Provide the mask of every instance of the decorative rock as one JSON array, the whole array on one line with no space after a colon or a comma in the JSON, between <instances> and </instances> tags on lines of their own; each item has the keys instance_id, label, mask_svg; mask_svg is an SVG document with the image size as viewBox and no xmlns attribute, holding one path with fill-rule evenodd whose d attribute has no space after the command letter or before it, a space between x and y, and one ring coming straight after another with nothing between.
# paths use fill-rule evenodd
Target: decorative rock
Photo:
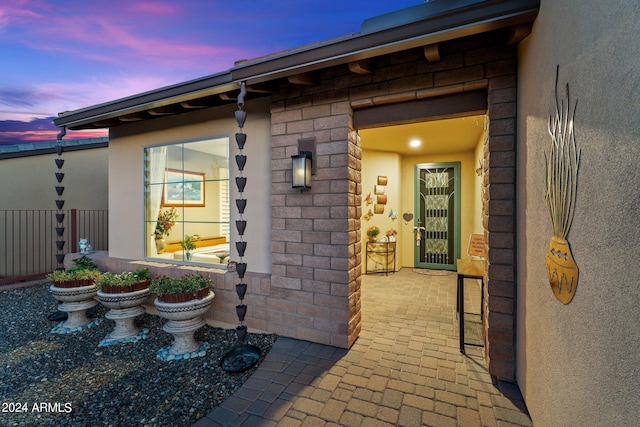
<instances>
[{"instance_id":1,"label":"decorative rock","mask_svg":"<svg viewBox=\"0 0 640 427\"><path fill-rule=\"evenodd\" d=\"M170 347L166 347L159 350L158 351L156 356L158 360L164 361L183 360L187 360L192 358L201 357L205 356L207 351L210 347L210 343L204 341L197 350L192 352L188 352L180 354L170 354Z\"/></svg>"},{"instance_id":2,"label":"decorative rock","mask_svg":"<svg viewBox=\"0 0 640 427\"><path fill-rule=\"evenodd\" d=\"M66 334L70 333L77 332L89 329L98 325L105 319L101 318L98 318L86 324L81 326L72 327L70 328L64 327L64 321L58 324L52 328L51 333L58 334Z\"/></svg>"},{"instance_id":3,"label":"decorative rock","mask_svg":"<svg viewBox=\"0 0 640 427\"><path fill-rule=\"evenodd\" d=\"M113 334L109 334L99 342L98 346L108 346L115 345L121 343L135 343L148 337L148 328L143 328L137 335L132 337L118 338L112 338Z\"/></svg>"}]
</instances>

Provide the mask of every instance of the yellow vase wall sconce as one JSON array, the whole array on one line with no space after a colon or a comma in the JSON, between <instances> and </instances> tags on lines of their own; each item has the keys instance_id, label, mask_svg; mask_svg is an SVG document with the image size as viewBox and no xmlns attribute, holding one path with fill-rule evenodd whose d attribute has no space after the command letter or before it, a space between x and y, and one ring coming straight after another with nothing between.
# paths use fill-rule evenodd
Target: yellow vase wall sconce
<instances>
[{"instance_id":1,"label":"yellow vase wall sconce","mask_svg":"<svg viewBox=\"0 0 640 427\"><path fill-rule=\"evenodd\" d=\"M557 66L555 86L555 114L549 117L548 130L552 138L549 156L545 151L546 185L545 201L552 225L553 233L546 256L546 267L548 279L553 293L558 300L566 305L572 300L576 292L579 274L579 270L572 254L569 243L566 239L574 216L576 199L578 174L581 150L576 143L574 128L574 118L577 101L572 109L570 105L569 84L566 85L566 106L564 101L559 101L557 88L559 67Z\"/></svg>"}]
</instances>

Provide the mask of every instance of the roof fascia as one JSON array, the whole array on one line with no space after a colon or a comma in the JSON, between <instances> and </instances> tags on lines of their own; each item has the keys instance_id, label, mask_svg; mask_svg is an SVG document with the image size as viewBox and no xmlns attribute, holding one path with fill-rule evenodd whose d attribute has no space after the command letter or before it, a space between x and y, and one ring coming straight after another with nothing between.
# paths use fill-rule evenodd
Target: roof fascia
<instances>
[{"instance_id":1,"label":"roof fascia","mask_svg":"<svg viewBox=\"0 0 640 427\"><path fill-rule=\"evenodd\" d=\"M308 49L295 50L244 65L238 66L231 71L234 80L247 82L253 84L288 76L292 74L311 71L356 60L365 59L398 51L472 35L527 22L532 22L537 15L540 0L499 0L480 2L476 0L455 1L455 4L467 4L454 9L448 9L434 16L428 16L421 20L368 33L359 33L349 37L318 44Z\"/></svg>"},{"instance_id":2,"label":"roof fascia","mask_svg":"<svg viewBox=\"0 0 640 427\"><path fill-rule=\"evenodd\" d=\"M53 119L54 124L59 127L65 126L70 129L93 122L105 120L121 116L125 114L130 114L179 102L187 101L205 96L227 92L239 88L240 84L232 81L231 74L228 70L224 72L142 93L113 101L61 114L59 117Z\"/></svg>"},{"instance_id":3,"label":"roof fascia","mask_svg":"<svg viewBox=\"0 0 640 427\"><path fill-rule=\"evenodd\" d=\"M158 89L118 100L62 114L53 120L56 125L72 129L88 124L171 104L238 89L242 81L252 84L260 83L295 74L315 70L356 60L365 59L394 52L476 34L533 21L537 15L540 0L453 0L447 9L434 9L436 15L429 15L417 21L369 32L359 33L300 48L241 64L225 72ZM432 4L426 3L420 7L430 8Z\"/></svg>"}]
</instances>

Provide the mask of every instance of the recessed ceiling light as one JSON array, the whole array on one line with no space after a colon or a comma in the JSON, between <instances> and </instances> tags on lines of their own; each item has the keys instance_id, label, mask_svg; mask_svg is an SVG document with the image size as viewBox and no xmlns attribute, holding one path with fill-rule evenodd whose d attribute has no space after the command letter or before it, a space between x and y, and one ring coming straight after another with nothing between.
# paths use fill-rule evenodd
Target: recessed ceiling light
<instances>
[{"instance_id":1,"label":"recessed ceiling light","mask_svg":"<svg viewBox=\"0 0 640 427\"><path fill-rule=\"evenodd\" d=\"M417 148L417 147L421 146L421 140L417 139L414 139L410 140L409 145L409 146L413 148Z\"/></svg>"}]
</instances>

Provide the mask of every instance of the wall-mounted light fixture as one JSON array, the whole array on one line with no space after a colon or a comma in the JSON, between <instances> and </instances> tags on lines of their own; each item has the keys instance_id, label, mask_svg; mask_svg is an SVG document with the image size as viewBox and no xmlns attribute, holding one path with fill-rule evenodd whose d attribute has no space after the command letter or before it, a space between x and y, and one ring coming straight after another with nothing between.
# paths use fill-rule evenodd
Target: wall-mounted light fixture
<instances>
[{"instance_id":1,"label":"wall-mounted light fixture","mask_svg":"<svg viewBox=\"0 0 640 427\"><path fill-rule=\"evenodd\" d=\"M298 155L291 156L292 160L292 187L303 191L311 188L311 175L315 175L315 169L314 158L316 154L316 137L311 137L309 138L302 138L298 140Z\"/></svg>"},{"instance_id":2,"label":"wall-mounted light fixture","mask_svg":"<svg viewBox=\"0 0 640 427\"><path fill-rule=\"evenodd\" d=\"M312 155L311 151L300 151L298 155L291 156L292 160L292 188L304 190L311 188L312 159Z\"/></svg>"}]
</instances>

